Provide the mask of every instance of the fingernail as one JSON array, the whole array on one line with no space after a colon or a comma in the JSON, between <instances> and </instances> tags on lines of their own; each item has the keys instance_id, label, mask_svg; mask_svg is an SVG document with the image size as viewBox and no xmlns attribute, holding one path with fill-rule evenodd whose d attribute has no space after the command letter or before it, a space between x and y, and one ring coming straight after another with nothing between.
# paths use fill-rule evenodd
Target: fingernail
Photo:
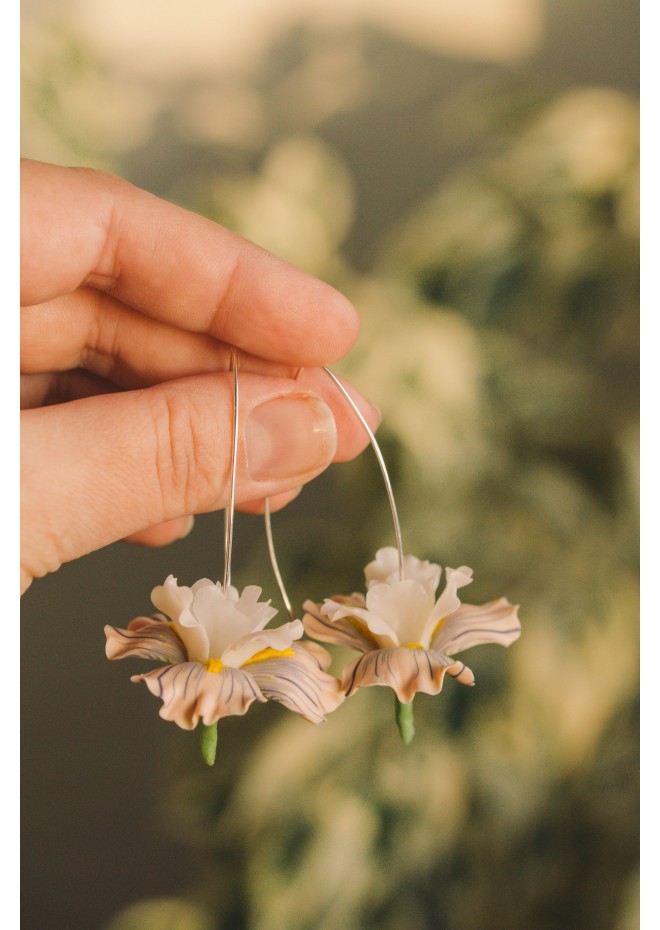
<instances>
[{"instance_id":1,"label":"fingernail","mask_svg":"<svg viewBox=\"0 0 660 930\"><path fill-rule=\"evenodd\" d=\"M194 515L189 515L186 520L185 524L178 538L178 539L182 539L188 536L192 531L194 527L195 521Z\"/></svg>"},{"instance_id":2,"label":"fingernail","mask_svg":"<svg viewBox=\"0 0 660 930\"><path fill-rule=\"evenodd\" d=\"M248 470L251 477L256 480L265 480L301 476L329 464L335 454L337 439L335 421L330 409L321 399L311 395L290 395L265 402L252 410L245 425Z\"/></svg>"}]
</instances>

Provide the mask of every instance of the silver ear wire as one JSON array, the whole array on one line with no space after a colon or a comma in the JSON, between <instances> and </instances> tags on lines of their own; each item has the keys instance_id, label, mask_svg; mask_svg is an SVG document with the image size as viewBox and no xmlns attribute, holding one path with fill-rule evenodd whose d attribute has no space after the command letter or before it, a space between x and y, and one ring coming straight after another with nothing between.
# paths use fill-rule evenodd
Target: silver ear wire
<instances>
[{"instance_id":1,"label":"silver ear wire","mask_svg":"<svg viewBox=\"0 0 660 930\"><path fill-rule=\"evenodd\" d=\"M296 619L291 602L287 594L277 560L275 552L272 531L270 505L269 497L264 500L264 515L266 534L269 554L272 568L283 602L292 621Z\"/></svg>"},{"instance_id":2,"label":"silver ear wire","mask_svg":"<svg viewBox=\"0 0 660 930\"><path fill-rule=\"evenodd\" d=\"M367 434L381 470L387 493L394 527L398 556L400 580L404 580L404 561L401 529L395 502L392 486L383 456L374 434L357 406L337 377L325 366L323 370L328 374L349 404Z\"/></svg>"},{"instance_id":3,"label":"silver ear wire","mask_svg":"<svg viewBox=\"0 0 660 930\"><path fill-rule=\"evenodd\" d=\"M393 522L398 556L399 578L404 581L404 561L402 537L400 523L396 506L391 482L383 456L375 436L364 417L350 395L335 375L326 367L322 368L345 398L360 422L368 437L379 464L385 485ZM285 588L276 558L273 540L269 499L266 497L264 511L265 526L271 563L283 602L292 620L296 618Z\"/></svg>"},{"instance_id":4,"label":"silver ear wire","mask_svg":"<svg viewBox=\"0 0 660 930\"><path fill-rule=\"evenodd\" d=\"M225 510L224 555L224 561L223 592L227 592L231 582L231 558L232 554L236 480L238 448L239 389L238 382L238 359L236 349L231 347L230 356L234 382L233 403L232 442L230 473L230 496L228 506Z\"/></svg>"}]
</instances>

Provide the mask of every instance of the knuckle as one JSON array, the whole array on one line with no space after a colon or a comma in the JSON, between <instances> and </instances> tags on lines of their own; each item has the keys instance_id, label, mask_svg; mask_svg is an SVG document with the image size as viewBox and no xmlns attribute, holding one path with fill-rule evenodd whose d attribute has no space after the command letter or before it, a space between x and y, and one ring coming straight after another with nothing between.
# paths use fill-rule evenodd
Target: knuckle
<instances>
[{"instance_id":1,"label":"knuckle","mask_svg":"<svg viewBox=\"0 0 660 930\"><path fill-rule=\"evenodd\" d=\"M191 398L174 392L165 391L156 402L151 416L155 433L155 472L162 500L164 516L168 519L180 515L213 508L217 503L220 491L218 465L212 454L213 442L204 417L200 414Z\"/></svg>"}]
</instances>

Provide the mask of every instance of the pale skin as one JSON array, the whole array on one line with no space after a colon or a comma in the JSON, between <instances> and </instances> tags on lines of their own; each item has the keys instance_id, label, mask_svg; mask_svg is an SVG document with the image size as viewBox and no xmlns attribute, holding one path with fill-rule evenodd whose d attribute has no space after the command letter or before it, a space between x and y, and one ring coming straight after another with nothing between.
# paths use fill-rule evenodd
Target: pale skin
<instances>
[{"instance_id":1,"label":"pale skin","mask_svg":"<svg viewBox=\"0 0 660 930\"><path fill-rule=\"evenodd\" d=\"M358 313L339 292L210 221L157 198L105 173L24 161L21 172L21 589L66 562L121 539L150 546L168 544L189 531L193 514L224 508L229 500L233 390L229 347L238 347L240 399L236 499L241 509L259 513L267 495L274 510L283 506L332 462L354 458L369 441L359 422L322 368L345 356L359 335ZM373 430L378 426L378 411L351 386L349 391Z\"/></svg>"}]
</instances>

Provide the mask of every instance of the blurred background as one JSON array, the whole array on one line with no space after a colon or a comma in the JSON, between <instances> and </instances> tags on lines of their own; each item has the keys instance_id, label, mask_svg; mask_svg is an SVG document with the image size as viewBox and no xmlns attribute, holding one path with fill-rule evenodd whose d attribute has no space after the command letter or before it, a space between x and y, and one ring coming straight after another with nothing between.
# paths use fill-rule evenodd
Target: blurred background
<instances>
[{"instance_id":1,"label":"blurred background","mask_svg":"<svg viewBox=\"0 0 660 930\"><path fill-rule=\"evenodd\" d=\"M300 0L141 0L22 0L22 152L33 159L101 167L235 229L348 293L363 317L361 341L338 368L384 411L380 439L394 484L407 551L444 565L470 564L476 573L467 600L476 604L502 595L521 605L522 637L509 651L486 645L468 655L478 686L469 690L449 681L440 697L415 699L417 736L409 748L398 740L389 690L366 688L317 728L269 703L219 725L219 762L206 770L193 735L159 719L157 699L129 682L139 663L107 663L102 628L150 611L149 592L171 572L184 584L223 573L222 514L199 517L192 535L161 552L114 545L33 584L22 600L23 930L633 930L638 924L638 5L622 0L337 0L332 5ZM293 603L363 589L362 568L393 536L387 500L373 455L332 468L273 520L279 560ZM237 516L233 583L259 583L279 607L260 518Z\"/></svg>"}]
</instances>

